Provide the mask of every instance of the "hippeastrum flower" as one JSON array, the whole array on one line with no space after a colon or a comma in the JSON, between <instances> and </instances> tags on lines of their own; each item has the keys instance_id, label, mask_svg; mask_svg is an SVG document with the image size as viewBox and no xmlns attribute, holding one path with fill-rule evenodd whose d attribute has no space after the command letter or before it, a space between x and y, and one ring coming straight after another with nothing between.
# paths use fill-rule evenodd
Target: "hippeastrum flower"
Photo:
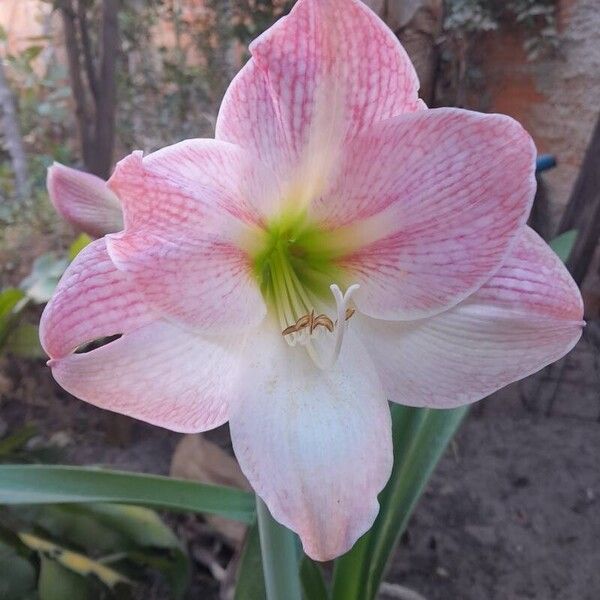
<instances>
[{"instance_id":1,"label":"hippeastrum flower","mask_svg":"<svg viewBox=\"0 0 600 600\"><path fill-rule=\"evenodd\" d=\"M218 115L216 139L187 140L144 157L137 151L120 162L109 184L124 208L124 230L89 245L68 269L42 319L41 336L55 378L67 391L96 405L180 432L201 432L229 421L234 449L243 471L277 520L299 533L307 554L322 561L345 552L371 525L378 511L377 495L390 475L392 452L388 399L408 406L446 408L473 402L559 358L571 349L582 333L582 303L578 289L558 259L539 237L525 225L534 194L534 146L528 134L512 118L453 109L428 110L417 97L418 81L409 59L391 31L358 0L299 0L292 11L251 45L252 57L229 87ZM122 337L89 352L77 353L82 344L116 334Z\"/></svg>"},{"instance_id":2,"label":"hippeastrum flower","mask_svg":"<svg viewBox=\"0 0 600 600\"><path fill-rule=\"evenodd\" d=\"M86 233L93 237L100 237L108 233L118 232L123 229L123 222L122 209L118 198L108 187L105 181L97 176L74 169L55 162L53 166L48 169L47 186L50 198L60 216L77 229Z\"/></svg>"}]
</instances>

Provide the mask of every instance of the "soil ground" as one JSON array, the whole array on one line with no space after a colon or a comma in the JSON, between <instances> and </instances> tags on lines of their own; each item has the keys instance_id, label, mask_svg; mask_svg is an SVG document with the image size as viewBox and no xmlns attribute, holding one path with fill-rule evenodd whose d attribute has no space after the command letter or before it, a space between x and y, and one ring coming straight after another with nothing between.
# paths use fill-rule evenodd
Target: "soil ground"
<instances>
[{"instance_id":1,"label":"soil ground","mask_svg":"<svg viewBox=\"0 0 600 600\"><path fill-rule=\"evenodd\" d=\"M598 353L587 336L566 361L518 385L502 391L474 406L429 484L397 552L386 580L411 588L430 600L591 600L600 598L600 422L600 387L598 383ZM41 443L51 441L64 446L65 461L80 464L98 464L157 473L167 473L172 452L181 436L98 410L65 394L52 380L42 362L4 360L0 365L0 427L11 430L28 422L38 425ZM206 552L190 539L193 557L198 559L190 598L218 599L218 586L206 566ZM190 538L203 527L194 519L172 519L180 535ZM226 428L211 436L226 445ZM165 600L162 591L144 597ZM556 392L554 403L548 400Z\"/></svg>"}]
</instances>

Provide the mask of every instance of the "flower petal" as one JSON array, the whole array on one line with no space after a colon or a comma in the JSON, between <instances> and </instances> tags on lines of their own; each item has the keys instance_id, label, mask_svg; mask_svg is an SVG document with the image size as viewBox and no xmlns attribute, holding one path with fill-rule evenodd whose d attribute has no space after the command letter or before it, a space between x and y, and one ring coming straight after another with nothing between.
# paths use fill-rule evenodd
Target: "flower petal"
<instances>
[{"instance_id":1,"label":"flower petal","mask_svg":"<svg viewBox=\"0 0 600 600\"><path fill-rule=\"evenodd\" d=\"M108 233L119 231L123 228L123 219L121 207L118 199L108 187L105 181L93 175L67 167L56 162L48 169L47 186L50 198L57 211L63 218L77 229L85 232L94 237L100 237Z\"/></svg>"},{"instance_id":2,"label":"flower petal","mask_svg":"<svg viewBox=\"0 0 600 600\"><path fill-rule=\"evenodd\" d=\"M353 320L361 331L361 336L377 366L391 400L407 405L437 408L451 408L479 400L506 385L533 373L562 357L573 347L581 336L583 309L581 296L573 280L559 259L532 229L526 228L508 259L495 276L470 298L451 309L434 317L409 323L389 322L358 316Z\"/></svg>"},{"instance_id":3,"label":"flower petal","mask_svg":"<svg viewBox=\"0 0 600 600\"><path fill-rule=\"evenodd\" d=\"M144 304L125 276L114 268L107 255L104 240L97 240L84 249L64 275L53 298L45 309L40 326L42 344L51 358L49 364L58 383L72 394L99 407L119 412L150 423L178 431L193 432L214 428L227 420L230 395L236 381L239 341L225 337L198 337L156 317ZM71 353L85 343L114 335L122 335L119 339L84 353Z\"/></svg>"},{"instance_id":4,"label":"flower petal","mask_svg":"<svg viewBox=\"0 0 600 600\"><path fill-rule=\"evenodd\" d=\"M196 139L184 141L162 149L145 157L138 150L119 162L108 184L122 199L126 230L134 228L159 228L162 234L183 228L186 232L214 230L216 225L235 233L243 223L255 225L261 221L261 210L266 205L272 205L279 193L273 176L244 150L232 144L211 139Z\"/></svg>"},{"instance_id":5,"label":"flower petal","mask_svg":"<svg viewBox=\"0 0 600 600\"><path fill-rule=\"evenodd\" d=\"M100 239L91 243L80 252L63 275L53 296L45 308L40 323L40 338L44 349L51 358L65 357L82 345L100 338L129 332L152 321L154 317L142 301L141 296L132 287L123 274L116 270L107 254L105 239Z\"/></svg>"},{"instance_id":6,"label":"flower petal","mask_svg":"<svg viewBox=\"0 0 600 600\"><path fill-rule=\"evenodd\" d=\"M306 159L318 152L320 158L327 158L329 147L343 138L350 137L380 120L396 115L421 109L422 105L417 96L419 84L413 65L393 32L368 8L359 0L299 0L290 13L251 44L252 59L232 83L224 98L217 122L216 137L255 151L261 160L278 170L288 166L290 160Z\"/></svg>"},{"instance_id":7,"label":"flower petal","mask_svg":"<svg viewBox=\"0 0 600 600\"><path fill-rule=\"evenodd\" d=\"M239 245L247 226L243 221L252 218L253 210L242 195L258 185L245 169L235 148L225 143L204 144L205 139L180 144L143 159L140 154L134 154L120 162L110 182L123 200L126 226L124 233L107 237L108 253L116 267L129 275L146 302L165 315L202 330L214 328L234 330L259 323L267 311L251 269L249 258ZM234 163L238 168L239 177L235 176Z\"/></svg>"},{"instance_id":8,"label":"flower petal","mask_svg":"<svg viewBox=\"0 0 600 600\"><path fill-rule=\"evenodd\" d=\"M456 109L436 109L398 117L376 125L349 145L339 179L327 195L313 207L315 217L334 227L345 227L345 235L357 248L342 261L350 272L349 279L362 285L355 297L356 307L371 317L393 320L408 320L432 315L451 307L481 287L501 265L528 215L535 192L535 147L530 137L517 122L503 115L489 115Z\"/></svg>"},{"instance_id":9,"label":"flower petal","mask_svg":"<svg viewBox=\"0 0 600 600\"><path fill-rule=\"evenodd\" d=\"M389 410L372 363L359 341L348 331L340 358L331 371L317 370L302 346L289 347L273 324L272 331L264 329L251 340L244 358L244 367L236 400L231 410L230 425L234 449L242 470L258 494L264 499L275 519L298 533L307 554L316 560L329 560L347 551L372 524L378 512L377 496L390 476L392 461L391 428Z\"/></svg>"},{"instance_id":10,"label":"flower petal","mask_svg":"<svg viewBox=\"0 0 600 600\"><path fill-rule=\"evenodd\" d=\"M265 213L269 215L280 193L273 173L239 146L211 139L193 139L183 141L154 152L143 159L143 165L146 172L174 182L178 187L198 196L202 202L213 203L217 215L225 211L244 223L261 224Z\"/></svg>"}]
</instances>

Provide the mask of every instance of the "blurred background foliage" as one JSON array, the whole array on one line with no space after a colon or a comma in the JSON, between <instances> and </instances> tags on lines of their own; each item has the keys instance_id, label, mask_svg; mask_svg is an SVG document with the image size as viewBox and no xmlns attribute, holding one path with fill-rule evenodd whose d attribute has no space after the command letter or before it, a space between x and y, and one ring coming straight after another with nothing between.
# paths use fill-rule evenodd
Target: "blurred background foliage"
<instances>
[{"instance_id":1,"label":"blurred background foliage","mask_svg":"<svg viewBox=\"0 0 600 600\"><path fill-rule=\"evenodd\" d=\"M131 0L108 3L104 0L45 0L55 11L44 13L43 33L21 41L16 51L6 44L7 32L0 29L0 55L3 60L7 81L15 100L21 133L27 157L27 175L30 182L30 198L16 202L15 174L6 147L0 155L0 193L3 199L0 216L3 222L24 218L23 204L29 204L28 217L47 227L52 220L45 201L45 170L53 160L94 170L93 165L86 164L84 135L76 133L78 114L85 110L88 118L93 115L94 94L101 96L108 79L115 79L116 97L110 118L114 120L116 133L108 151L111 159L138 148L148 151L184 138L212 135L219 104L228 83L248 56L247 44L291 8L293 0L205 0L201 3L183 0ZM555 0L446 0L441 31L437 43L443 64L438 70L450 76L439 103L461 105L464 101L462 89L466 78L479 76L470 61L470 50L479 37L507 22L526 31L523 44L531 60L557 47L556 11ZM75 51L79 54L80 86L74 85L73 69L69 69L69 38L61 33L61 19L75 23ZM101 38L107 10L113 11L118 22L117 45L104 49ZM107 54L115 54L115 70L107 74L100 72ZM109 175L105 168L99 175Z\"/></svg>"},{"instance_id":2,"label":"blurred background foliage","mask_svg":"<svg viewBox=\"0 0 600 600\"><path fill-rule=\"evenodd\" d=\"M293 0L41 0L48 9L39 13L38 34L19 38L17 44L10 44L9 31L0 28L0 53L3 87L2 115L5 135L0 137L0 251L3 255L3 280L12 279L11 286L3 283L0 342L32 357L41 353L31 325L14 325L23 315L38 314L30 309L45 302L70 259L68 249L74 234L56 215L48 201L45 185L46 169L55 161L79 167L108 179L115 158L140 148L147 152L185 138L212 136L220 101L229 82L248 57L247 44L292 7ZM424 96L429 105L466 105L466 91L482 76L471 57L472 48L488 33L507 23L523 30L523 44L530 61L557 49L556 0L439 0L442 13L433 29L432 86L422 77ZM39 234L31 247L31 232ZM23 270L33 262L31 275ZM18 288L24 297L15 301ZM45 289L36 295L36 286ZM13 112L5 110L12 103Z\"/></svg>"},{"instance_id":3,"label":"blurred background foliage","mask_svg":"<svg viewBox=\"0 0 600 600\"><path fill-rule=\"evenodd\" d=\"M212 136L219 104L229 82L248 57L247 44L293 6L291 0L42 0L48 9L39 13L39 34L19 38L11 44L11 31L0 29L0 113L3 123L0 147L0 354L37 359L44 357L36 334L39 315L67 265L90 240L60 221L49 202L45 187L46 170L54 160L108 177L114 160L137 148L149 152L185 138ZM0 573L10 569L11 578L0 580L0 600L131 597L145 578L162 578L166 596L181 597L188 578L187 554L170 528L150 509L95 504L77 507L40 506L34 509L3 509L0 518ZM419 71L427 104L475 107L469 94L480 88L484 76L475 55L490 35L503 28L516 32L527 61L534 62L561 51L556 0L440 0L436 2L405 2L405 6L433 6L424 24L418 21L414 29L427 36L426 66ZM36 431L30 425L11 431L0 431L0 462L55 462L61 460L58 448L36 444ZM570 222L557 250L565 260L574 243L576 223ZM401 39L415 21L415 12L408 10L394 30ZM368 2L391 22L391 0ZM219 564L208 562L212 575L225 577Z\"/></svg>"}]
</instances>

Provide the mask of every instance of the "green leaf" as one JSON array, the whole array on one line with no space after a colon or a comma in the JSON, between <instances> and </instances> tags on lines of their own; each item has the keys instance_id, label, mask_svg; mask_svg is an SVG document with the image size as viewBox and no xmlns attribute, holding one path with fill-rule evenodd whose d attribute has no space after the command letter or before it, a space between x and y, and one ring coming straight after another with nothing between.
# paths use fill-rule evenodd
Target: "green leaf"
<instances>
[{"instance_id":1,"label":"green leaf","mask_svg":"<svg viewBox=\"0 0 600 600\"><path fill-rule=\"evenodd\" d=\"M92 575L99 579L103 584L110 588L114 588L117 584L122 583L131 584L132 582L126 577L112 568L105 565L80 553L69 550L50 541L33 534L22 532L17 535L23 543L29 548L39 553L41 557L50 558L72 572L85 577Z\"/></svg>"},{"instance_id":2,"label":"green leaf","mask_svg":"<svg viewBox=\"0 0 600 600\"><path fill-rule=\"evenodd\" d=\"M127 551L128 557L136 562L155 568L163 573L171 586L176 597L181 597L186 590L189 578L189 563L185 549L179 539L154 511L143 507L113 504L84 504L53 507L65 511L67 517L79 516L85 517L96 526L100 525L114 536L118 535L122 539L103 549L108 552ZM90 549L99 547L93 538Z\"/></svg>"},{"instance_id":3,"label":"green leaf","mask_svg":"<svg viewBox=\"0 0 600 600\"><path fill-rule=\"evenodd\" d=\"M4 318L11 314L21 300L25 298L25 294L22 290L15 288L5 288L0 294L0 319Z\"/></svg>"},{"instance_id":4,"label":"green leaf","mask_svg":"<svg viewBox=\"0 0 600 600\"><path fill-rule=\"evenodd\" d=\"M64 567L60 564L42 555L41 560L40 574L38 587L40 600L89 600L89 581L84 577Z\"/></svg>"},{"instance_id":5,"label":"green leaf","mask_svg":"<svg viewBox=\"0 0 600 600\"><path fill-rule=\"evenodd\" d=\"M28 47L21 53L25 60L29 62L34 60L40 55L44 48L44 46L38 45L34 45Z\"/></svg>"},{"instance_id":6,"label":"green leaf","mask_svg":"<svg viewBox=\"0 0 600 600\"><path fill-rule=\"evenodd\" d=\"M260 542L258 526L256 522L248 531L238 569L236 586L234 600L266 600L266 594L262 563Z\"/></svg>"},{"instance_id":7,"label":"green leaf","mask_svg":"<svg viewBox=\"0 0 600 600\"><path fill-rule=\"evenodd\" d=\"M301 561L300 574L303 592L305 600L328 600L329 595L321 569L318 564L305 555Z\"/></svg>"},{"instance_id":8,"label":"green leaf","mask_svg":"<svg viewBox=\"0 0 600 600\"><path fill-rule=\"evenodd\" d=\"M0 504L52 504L102 502L139 505L172 510L214 514L249 524L254 521L254 500L252 495L244 491L158 476L81 467L45 465L0 465Z\"/></svg>"},{"instance_id":9,"label":"green leaf","mask_svg":"<svg viewBox=\"0 0 600 600\"><path fill-rule=\"evenodd\" d=\"M15 325L17 316L27 304L27 300L23 291L15 288L7 288L0 293L0 350L3 349L7 338Z\"/></svg>"},{"instance_id":10,"label":"green leaf","mask_svg":"<svg viewBox=\"0 0 600 600\"><path fill-rule=\"evenodd\" d=\"M92 241L91 237L84 233L82 233L74 240L70 246L68 251L69 261L72 261L79 253L82 250Z\"/></svg>"},{"instance_id":11,"label":"green leaf","mask_svg":"<svg viewBox=\"0 0 600 600\"><path fill-rule=\"evenodd\" d=\"M565 232L556 237L552 241L548 242L550 246L559 257L562 262L566 262L574 245L577 238L577 230L573 229Z\"/></svg>"},{"instance_id":12,"label":"green leaf","mask_svg":"<svg viewBox=\"0 0 600 600\"><path fill-rule=\"evenodd\" d=\"M266 593L258 525L256 522L248 531L248 532L238 569L236 590L234 600L266 600ZM304 600L328 600L328 593L320 567L305 555L301 558L300 569L300 576Z\"/></svg>"},{"instance_id":13,"label":"green leaf","mask_svg":"<svg viewBox=\"0 0 600 600\"><path fill-rule=\"evenodd\" d=\"M267 600L301 600L302 596L299 574L300 551L298 538L294 533L273 519L266 505L260 498L256 495L256 508L266 593Z\"/></svg>"},{"instance_id":14,"label":"green leaf","mask_svg":"<svg viewBox=\"0 0 600 600\"><path fill-rule=\"evenodd\" d=\"M351 551L336 561L334 575L332 596L334 600L371 600L375 598L390 556L406 526L420 496L435 467L466 414L468 407L446 410L422 409L393 405L391 409L392 415L394 450L394 465L391 478L379 498L381 507L379 514L371 530L358 541Z\"/></svg>"},{"instance_id":15,"label":"green leaf","mask_svg":"<svg viewBox=\"0 0 600 600\"><path fill-rule=\"evenodd\" d=\"M18 357L25 358L41 358L46 356L40 344L38 327L30 323L24 322L17 325L8 335L5 341L7 351Z\"/></svg>"},{"instance_id":16,"label":"green leaf","mask_svg":"<svg viewBox=\"0 0 600 600\"><path fill-rule=\"evenodd\" d=\"M34 566L26 559L21 556L10 546L0 541L0 599L5 600L23 600L35 590L37 575Z\"/></svg>"},{"instance_id":17,"label":"green leaf","mask_svg":"<svg viewBox=\"0 0 600 600\"><path fill-rule=\"evenodd\" d=\"M91 554L99 554L106 555L125 551L135 547L122 532L99 523L91 512L84 509L89 507L92 509L100 504L66 505L52 505L21 506L13 508L13 512L35 525L37 531L42 531L52 538Z\"/></svg>"},{"instance_id":18,"label":"green leaf","mask_svg":"<svg viewBox=\"0 0 600 600\"><path fill-rule=\"evenodd\" d=\"M31 439L37 434L37 428L32 425L27 425L8 435L0 440L0 459L4 458L23 448L27 443Z\"/></svg>"},{"instance_id":19,"label":"green leaf","mask_svg":"<svg viewBox=\"0 0 600 600\"><path fill-rule=\"evenodd\" d=\"M156 552L144 551L128 553L127 558L140 564L151 568L162 573L172 590L174 597L179 600L184 597L188 587L190 571L190 566L187 556L179 553L167 556Z\"/></svg>"},{"instance_id":20,"label":"green leaf","mask_svg":"<svg viewBox=\"0 0 600 600\"><path fill-rule=\"evenodd\" d=\"M37 303L45 303L50 299L57 285L60 278L68 265L68 260L64 258L59 258L53 253L46 253L35 259L30 275L24 279L21 283L22 288L30 299Z\"/></svg>"},{"instance_id":21,"label":"green leaf","mask_svg":"<svg viewBox=\"0 0 600 600\"><path fill-rule=\"evenodd\" d=\"M176 598L181 598L186 591L189 579L189 561L184 547L172 531L153 510L140 507L112 504L99 504L18 506L10 510L24 526L30 526L41 535L94 557L104 556L95 560L105 565L118 564L130 570L136 565L160 571L170 585Z\"/></svg>"}]
</instances>

